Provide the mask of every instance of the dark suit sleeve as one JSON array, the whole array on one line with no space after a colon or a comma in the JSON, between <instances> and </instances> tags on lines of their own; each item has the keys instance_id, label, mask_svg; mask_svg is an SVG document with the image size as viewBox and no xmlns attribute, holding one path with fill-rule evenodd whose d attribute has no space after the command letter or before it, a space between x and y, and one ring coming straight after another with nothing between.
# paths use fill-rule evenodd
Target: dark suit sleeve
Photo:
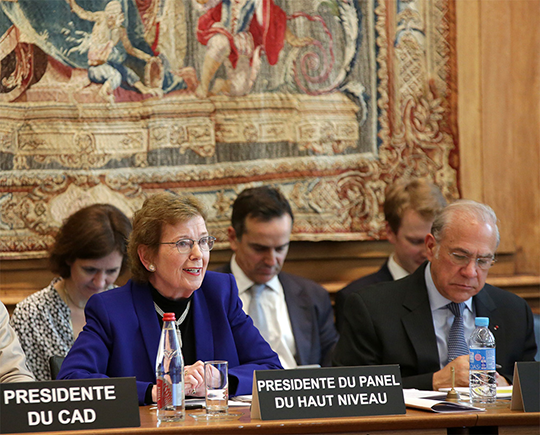
<instances>
[{"instance_id":1,"label":"dark suit sleeve","mask_svg":"<svg viewBox=\"0 0 540 435\"><path fill-rule=\"evenodd\" d=\"M335 295L334 305L335 317L335 324L337 328L340 332L342 328L343 318L344 314L343 314L345 303L346 298L350 292L346 291L347 286L339 291Z\"/></svg>"},{"instance_id":2,"label":"dark suit sleeve","mask_svg":"<svg viewBox=\"0 0 540 435\"><path fill-rule=\"evenodd\" d=\"M433 376L435 372L426 373L412 376L402 377L403 388L407 389L411 389L413 388L421 390L426 390L430 391L433 390Z\"/></svg>"},{"instance_id":3,"label":"dark suit sleeve","mask_svg":"<svg viewBox=\"0 0 540 435\"><path fill-rule=\"evenodd\" d=\"M388 267L388 259L377 272L358 279L350 283L345 287L336 293L334 309L335 313L335 322L338 332L341 331L343 321L345 305L347 297L352 293L371 285L382 282L393 281L393 277Z\"/></svg>"},{"instance_id":4,"label":"dark suit sleeve","mask_svg":"<svg viewBox=\"0 0 540 435\"><path fill-rule=\"evenodd\" d=\"M322 292L320 300L321 304L318 304L319 315L318 319L319 325L321 349L321 359L320 366L332 366L332 356L339 337L334 322L334 314L329 295L325 289L321 287Z\"/></svg>"},{"instance_id":5,"label":"dark suit sleeve","mask_svg":"<svg viewBox=\"0 0 540 435\"><path fill-rule=\"evenodd\" d=\"M535 338L534 327L534 317L530 308L529 304L524 304L526 312L526 336L524 350L522 358L522 361L535 361L535 357L537 352L537 343Z\"/></svg>"},{"instance_id":6,"label":"dark suit sleeve","mask_svg":"<svg viewBox=\"0 0 540 435\"><path fill-rule=\"evenodd\" d=\"M505 313L509 318L506 322L506 329L510 329L503 339L498 338L498 331L493 331L496 338L497 354L497 362L502 364L502 368L497 371L513 384L514 363L520 361L534 361L537 350L534 329L534 318L530 306L524 301L511 296L519 302L513 306L510 302L506 305L507 309Z\"/></svg>"},{"instance_id":7,"label":"dark suit sleeve","mask_svg":"<svg viewBox=\"0 0 540 435\"><path fill-rule=\"evenodd\" d=\"M333 350L338 339L338 335L334 323L334 315L328 291L314 281L282 272L279 276L284 291L292 329L296 344L296 361L299 365L316 364L327 366L331 364Z\"/></svg>"},{"instance_id":8,"label":"dark suit sleeve","mask_svg":"<svg viewBox=\"0 0 540 435\"><path fill-rule=\"evenodd\" d=\"M377 337L373 323L369 311L360 294L356 293L352 293L347 298L343 313L343 320L341 334L335 349L333 359L333 366L377 365L382 363L381 355L382 351L381 345Z\"/></svg>"},{"instance_id":9,"label":"dark suit sleeve","mask_svg":"<svg viewBox=\"0 0 540 435\"><path fill-rule=\"evenodd\" d=\"M477 317L489 317L489 328L495 337L496 347L496 362L502 366L497 371L512 383L515 361L533 361L537 350L534 331L534 318L530 307L526 301L511 292L486 284L483 290L474 298Z\"/></svg>"},{"instance_id":10,"label":"dark suit sleeve","mask_svg":"<svg viewBox=\"0 0 540 435\"><path fill-rule=\"evenodd\" d=\"M352 366L398 364L405 363L401 368L403 388L414 388L426 390L432 390L433 372L419 374L414 361L414 356L408 348L408 344L395 342L393 340L404 341L403 333L395 324L397 314L389 311L386 315L389 317L386 323L382 317L377 327L373 321L373 317L361 293L354 292L346 300L342 328L334 354L333 361L333 366ZM375 287L371 287L371 291L377 291Z\"/></svg>"}]
</instances>

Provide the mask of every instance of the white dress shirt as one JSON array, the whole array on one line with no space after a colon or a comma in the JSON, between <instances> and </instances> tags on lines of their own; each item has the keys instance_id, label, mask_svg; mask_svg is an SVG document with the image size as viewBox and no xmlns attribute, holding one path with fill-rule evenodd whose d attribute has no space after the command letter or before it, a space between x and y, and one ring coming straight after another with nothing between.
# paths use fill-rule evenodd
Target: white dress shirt
<instances>
[{"instance_id":1,"label":"white dress shirt","mask_svg":"<svg viewBox=\"0 0 540 435\"><path fill-rule=\"evenodd\" d=\"M267 320L269 332L268 341L271 347L278 355L282 365L285 369L296 368L297 364L295 359L296 347L282 285L281 285L277 275L266 283L266 287L260 297L260 302ZM251 299L251 294L249 290L254 283L245 274L236 261L234 254L231 260L231 270L236 280L239 292L239 296L243 304L244 311L249 315L249 307Z\"/></svg>"},{"instance_id":2,"label":"white dress shirt","mask_svg":"<svg viewBox=\"0 0 540 435\"><path fill-rule=\"evenodd\" d=\"M394 280L398 280L405 277L409 275L409 272L408 272L396 262L395 257L393 252L389 257L388 262L388 268Z\"/></svg>"},{"instance_id":3,"label":"white dress shirt","mask_svg":"<svg viewBox=\"0 0 540 435\"><path fill-rule=\"evenodd\" d=\"M441 369L447 365L448 353L447 342L450 330L454 320L454 315L446 306L453 301L442 296L435 286L431 274L430 263L428 263L425 272L425 277L428 293L436 337ZM467 345L470 336L475 328L475 315L474 308L471 297L465 303L465 307L463 312L464 334Z\"/></svg>"}]
</instances>

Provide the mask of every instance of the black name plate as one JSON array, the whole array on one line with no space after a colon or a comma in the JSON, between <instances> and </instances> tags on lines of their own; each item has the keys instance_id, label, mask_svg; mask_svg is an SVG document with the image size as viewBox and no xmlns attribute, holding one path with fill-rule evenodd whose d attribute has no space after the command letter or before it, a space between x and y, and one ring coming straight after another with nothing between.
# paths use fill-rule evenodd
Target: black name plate
<instances>
[{"instance_id":1,"label":"black name plate","mask_svg":"<svg viewBox=\"0 0 540 435\"><path fill-rule=\"evenodd\" d=\"M21 383L8 383L0 385L0 433L11 433L91 429L134 427L140 426L140 418L135 378L105 378L97 379L50 381Z\"/></svg>"},{"instance_id":2,"label":"black name plate","mask_svg":"<svg viewBox=\"0 0 540 435\"><path fill-rule=\"evenodd\" d=\"M514 375L513 380L514 382L512 395L511 406L511 410L523 410L526 412L540 412L540 362L534 361L536 362L516 362L514 368Z\"/></svg>"},{"instance_id":3,"label":"black name plate","mask_svg":"<svg viewBox=\"0 0 540 435\"><path fill-rule=\"evenodd\" d=\"M306 369L254 371L253 397L251 417L264 420L285 419L343 417L406 414L400 373L398 365L341 367Z\"/></svg>"}]
</instances>

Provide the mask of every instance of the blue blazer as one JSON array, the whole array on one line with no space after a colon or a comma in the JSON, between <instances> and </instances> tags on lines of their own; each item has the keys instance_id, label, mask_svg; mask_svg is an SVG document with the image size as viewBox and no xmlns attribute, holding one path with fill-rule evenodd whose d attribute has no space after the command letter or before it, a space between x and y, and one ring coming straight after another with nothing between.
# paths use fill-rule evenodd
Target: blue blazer
<instances>
[{"instance_id":1,"label":"blue blazer","mask_svg":"<svg viewBox=\"0 0 540 435\"><path fill-rule=\"evenodd\" d=\"M126 285L92 296L85 307L86 324L63 363L57 379L74 379L136 376L139 404L145 405L145 395L149 385L156 383L155 364L161 331L149 285L130 280ZM254 326L251 319L243 312L234 276L207 271L201 287L194 292L192 302L196 355L198 360L227 360L229 364L229 376L237 379L237 391L231 391L231 395L252 394L253 370L282 369L279 359Z\"/></svg>"}]
</instances>

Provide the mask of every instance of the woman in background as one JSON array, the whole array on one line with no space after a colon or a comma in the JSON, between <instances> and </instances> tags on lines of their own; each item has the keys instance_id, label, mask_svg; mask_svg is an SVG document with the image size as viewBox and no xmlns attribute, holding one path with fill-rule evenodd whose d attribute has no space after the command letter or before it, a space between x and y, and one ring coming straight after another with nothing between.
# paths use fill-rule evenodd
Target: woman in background
<instances>
[{"instance_id":1,"label":"woman in background","mask_svg":"<svg viewBox=\"0 0 540 435\"><path fill-rule=\"evenodd\" d=\"M54 245L50 252L50 270L59 276L54 278L48 287L31 295L16 305L10 323L16 331L27 358L27 363L37 380L51 380L49 360L52 355L65 357L85 324L84 308L88 300L92 295L111 288L117 278L127 266L127 242L131 229L131 223L127 216L114 206L106 204L94 204L78 211L68 218L57 234Z\"/></svg>"},{"instance_id":2,"label":"woman in background","mask_svg":"<svg viewBox=\"0 0 540 435\"><path fill-rule=\"evenodd\" d=\"M186 395L204 396L203 361L214 360L227 360L229 365L229 395L252 394L253 370L281 369L278 357L264 340L250 318L243 312L233 275L207 271L210 253L216 239L207 232L204 210L195 198L178 196L171 193L161 193L148 198L134 217L128 250L133 278L126 285L94 296L89 300L85 311L87 323L65 360L59 374L60 379L73 379L135 376L140 406L156 402L156 362L164 312L175 312L185 366L185 379Z\"/></svg>"}]
</instances>

